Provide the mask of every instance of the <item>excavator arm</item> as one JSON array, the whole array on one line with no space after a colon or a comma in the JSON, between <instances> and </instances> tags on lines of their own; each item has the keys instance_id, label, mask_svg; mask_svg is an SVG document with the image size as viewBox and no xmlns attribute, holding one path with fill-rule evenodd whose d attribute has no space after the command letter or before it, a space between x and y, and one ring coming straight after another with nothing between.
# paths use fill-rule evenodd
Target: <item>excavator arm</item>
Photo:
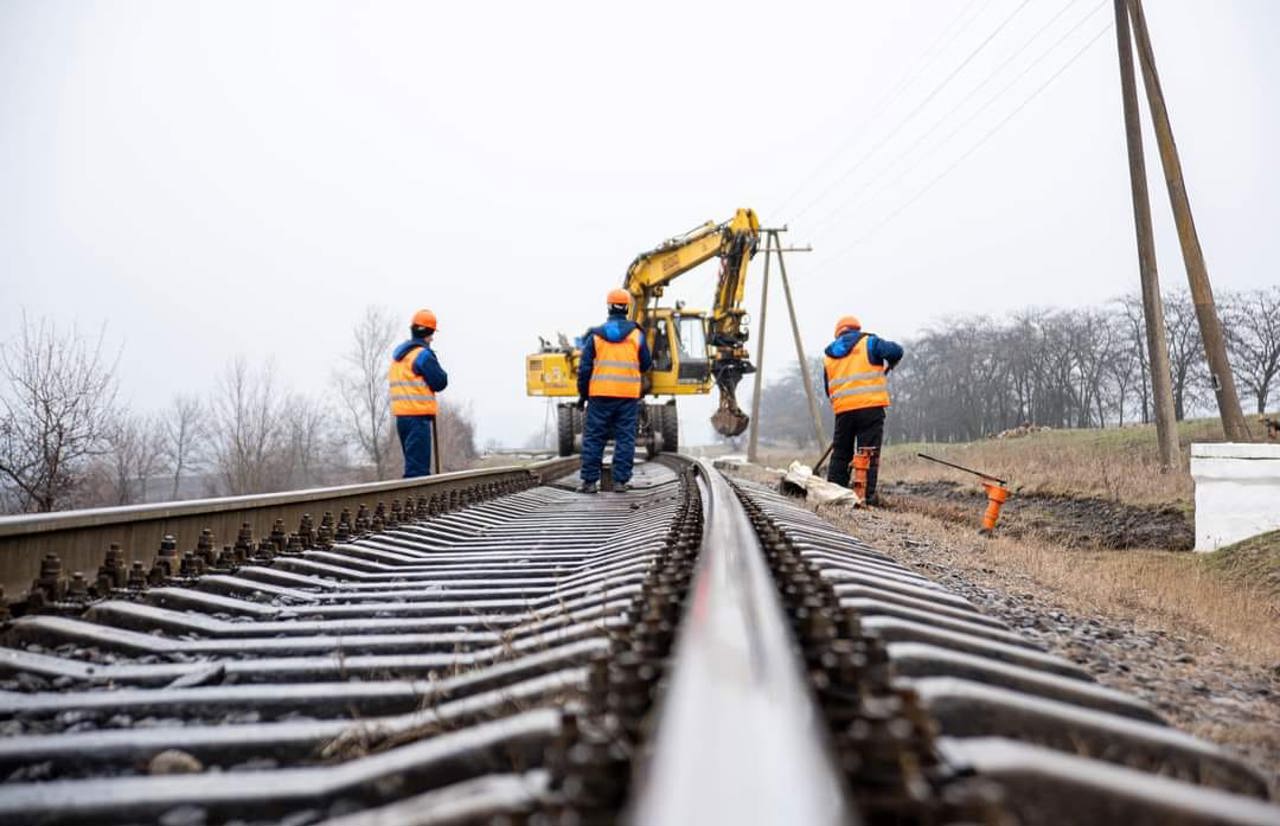
<instances>
[{"instance_id":1,"label":"excavator arm","mask_svg":"<svg viewBox=\"0 0 1280 826\"><path fill-rule=\"evenodd\" d=\"M721 263L714 301L709 317L708 343L711 348L711 369L721 396L718 409L712 418L713 427L723 435L736 436L745 430L750 421L736 402L736 387L743 375L753 372L745 345L747 335L742 323L746 311L742 308L749 262L758 248L760 225L757 215L750 209L738 209L732 219L722 224L709 222L637 256L628 268L623 285L633 296L631 316L643 329L666 285L684 273L717 256Z\"/></svg>"}]
</instances>

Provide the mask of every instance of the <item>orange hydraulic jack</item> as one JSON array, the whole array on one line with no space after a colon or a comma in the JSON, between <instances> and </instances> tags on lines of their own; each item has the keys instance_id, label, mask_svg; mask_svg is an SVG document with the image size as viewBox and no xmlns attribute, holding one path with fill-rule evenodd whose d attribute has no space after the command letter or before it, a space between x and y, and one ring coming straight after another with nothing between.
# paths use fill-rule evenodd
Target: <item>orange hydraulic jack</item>
<instances>
[{"instance_id":1,"label":"orange hydraulic jack","mask_svg":"<svg viewBox=\"0 0 1280 826\"><path fill-rule=\"evenodd\" d=\"M868 474L876 452L876 448L858 448L850 463L853 470L853 490L861 503L865 504Z\"/></svg>"},{"instance_id":2,"label":"orange hydraulic jack","mask_svg":"<svg viewBox=\"0 0 1280 826\"><path fill-rule=\"evenodd\" d=\"M921 453L916 454L921 458L979 476L982 480L982 484L987 494L987 507L982 519L982 525L980 533L989 535L993 532L998 521L1002 505L1008 500L1010 493L1005 480L999 479L983 472Z\"/></svg>"},{"instance_id":3,"label":"orange hydraulic jack","mask_svg":"<svg viewBox=\"0 0 1280 826\"><path fill-rule=\"evenodd\" d=\"M997 523L1002 505L1008 499L1009 491L1001 481L983 481L983 486L986 491L988 503L982 521L982 527L981 532L988 534L993 532Z\"/></svg>"}]
</instances>

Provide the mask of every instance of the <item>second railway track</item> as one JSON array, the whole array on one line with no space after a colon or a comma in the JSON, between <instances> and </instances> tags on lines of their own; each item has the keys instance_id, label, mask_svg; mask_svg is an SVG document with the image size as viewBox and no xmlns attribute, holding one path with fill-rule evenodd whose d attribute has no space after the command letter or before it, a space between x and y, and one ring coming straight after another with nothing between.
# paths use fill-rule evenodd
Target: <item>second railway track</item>
<instances>
[{"instance_id":1,"label":"second railway track","mask_svg":"<svg viewBox=\"0 0 1280 826\"><path fill-rule=\"evenodd\" d=\"M1280 809L1267 802L1267 779L1223 750L1172 729L1145 703L1096 684L1084 672L777 494L679 456L637 466L633 492L582 496L554 477L568 470L435 480L398 501L323 520L300 516L311 504L279 502L299 527L251 525L221 551L208 536L165 543L151 565L126 565L125 551L109 551L100 574L70 580L52 558L3 628L0 665L0 823L347 826L383 824L680 822L1278 824ZM77 525L76 554L92 541L92 525Z\"/></svg>"}]
</instances>

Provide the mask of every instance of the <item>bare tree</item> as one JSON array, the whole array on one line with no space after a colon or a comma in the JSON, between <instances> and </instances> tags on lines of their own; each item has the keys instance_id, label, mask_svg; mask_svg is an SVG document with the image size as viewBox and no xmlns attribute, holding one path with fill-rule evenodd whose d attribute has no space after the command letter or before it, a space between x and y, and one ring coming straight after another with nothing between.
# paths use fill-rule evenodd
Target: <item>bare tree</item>
<instances>
[{"instance_id":1,"label":"bare tree","mask_svg":"<svg viewBox=\"0 0 1280 826\"><path fill-rule=\"evenodd\" d=\"M396 336L394 322L390 313L382 307L369 306L354 327L351 347L343 356L339 368L333 372L343 406L345 430L354 440L363 458L372 464L376 479L386 479L392 472L391 456L387 449L391 430L390 404L387 383L387 370Z\"/></svg>"},{"instance_id":2,"label":"bare tree","mask_svg":"<svg viewBox=\"0 0 1280 826\"><path fill-rule=\"evenodd\" d=\"M1224 324L1234 375L1254 396L1257 414L1265 413L1272 390L1280 375L1280 286L1273 286L1268 289L1224 295Z\"/></svg>"},{"instance_id":3,"label":"bare tree","mask_svg":"<svg viewBox=\"0 0 1280 826\"><path fill-rule=\"evenodd\" d=\"M328 483L328 474L333 464L329 457L337 452L332 427L332 414L321 402L311 397L295 394L288 401L289 415L284 434L285 444L281 458L285 463L284 482L286 487L293 489L318 486Z\"/></svg>"},{"instance_id":4,"label":"bare tree","mask_svg":"<svg viewBox=\"0 0 1280 826\"><path fill-rule=\"evenodd\" d=\"M204 402L197 397L186 395L180 395L175 397L162 419L165 452L172 478L170 497L175 499L179 498L183 477L201 468L204 460L203 450L209 436L208 419Z\"/></svg>"},{"instance_id":5,"label":"bare tree","mask_svg":"<svg viewBox=\"0 0 1280 826\"><path fill-rule=\"evenodd\" d=\"M475 443L476 428L471 404L467 402L458 404L442 404L434 424L436 441L440 452L440 464L442 471L462 470L471 467L478 455Z\"/></svg>"},{"instance_id":6,"label":"bare tree","mask_svg":"<svg viewBox=\"0 0 1280 826\"><path fill-rule=\"evenodd\" d=\"M1138 388L1140 395L1140 420L1144 423L1150 422L1152 413L1150 375L1146 345L1144 313L1140 295L1129 295L1119 301L1121 319L1126 332L1124 348L1137 365L1138 371Z\"/></svg>"},{"instance_id":7,"label":"bare tree","mask_svg":"<svg viewBox=\"0 0 1280 826\"><path fill-rule=\"evenodd\" d=\"M1175 418L1179 421L1185 420L1188 408L1197 403L1208 385L1208 373L1200 331L1193 304L1188 292L1184 290L1163 296L1175 409Z\"/></svg>"},{"instance_id":8,"label":"bare tree","mask_svg":"<svg viewBox=\"0 0 1280 826\"><path fill-rule=\"evenodd\" d=\"M109 476L109 495L112 505L126 505L147 501L148 481L164 469L165 446L163 426L155 419L131 413L120 414L107 430L104 440L106 445L105 463Z\"/></svg>"},{"instance_id":9,"label":"bare tree","mask_svg":"<svg viewBox=\"0 0 1280 826\"><path fill-rule=\"evenodd\" d=\"M277 389L273 365L267 364L253 372L242 357L238 357L229 364L220 380L212 406L213 413L211 446L214 464L219 475L222 492L234 495L279 489L281 483L280 453L287 435L285 416L286 396Z\"/></svg>"},{"instance_id":10,"label":"bare tree","mask_svg":"<svg viewBox=\"0 0 1280 826\"><path fill-rule=\"evenodd\" d=\"M117 393L116 360L103 354L105 329L93 341L83 337L76 328L61 330L45 318L33 323L24 313L17 339L0 346L0 481L7 490L6 497L17 510L49 512L66 506L80 482L88 460L103 449L103 441L113 417Z\"/></svg>"}]
</instances>

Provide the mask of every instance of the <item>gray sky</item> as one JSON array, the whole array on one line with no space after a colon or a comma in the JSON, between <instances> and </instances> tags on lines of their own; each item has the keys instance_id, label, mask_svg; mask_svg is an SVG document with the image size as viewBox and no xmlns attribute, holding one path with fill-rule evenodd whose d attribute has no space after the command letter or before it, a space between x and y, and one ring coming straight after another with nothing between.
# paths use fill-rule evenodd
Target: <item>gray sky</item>
<instances>
[{"instance_id":1,"label":"gray sky","mask_svg":"<svg viewBox=\"0 0 1280 826\"><path fill-rule=\"evenodd\" d=\"M120 378L138 408L160 407L176 392L207 392L229 357L271 360L295 388L320 394L365 304L382 304L405 317L427 305L441 318L437 349L452 378L446 400L474 402L482 437L517 444L543 425L544 403L523 396L523 358L541 334L576 333L600 319L604 293L617 284L634 254L707 219L723 220L744 205L816 250L788 261L807 348L817 353L837 316L851 312L886 337L908 338L941 316L995 314L1024 306L1097 304L1137 286L1110 0L939 0L885 3L601 3L73 2L0 0L0 339L13 335L22 309L108 330L124 347ZM1241 289L1280 283L1280 96L1277 92L1280 4L1270 1L1146 0L1149 21L1199 229L1216 288ZM1147 145L1163 284L1186 284L1153 143ZM778 303L768 324L768 373L795 358ZM672 294L705 307L715 265L682 280ZM681 403L685 432L706 438L710 399ZM760 263L756 262L749 307L757 312Z\"/></svg>"}]
</instances>

